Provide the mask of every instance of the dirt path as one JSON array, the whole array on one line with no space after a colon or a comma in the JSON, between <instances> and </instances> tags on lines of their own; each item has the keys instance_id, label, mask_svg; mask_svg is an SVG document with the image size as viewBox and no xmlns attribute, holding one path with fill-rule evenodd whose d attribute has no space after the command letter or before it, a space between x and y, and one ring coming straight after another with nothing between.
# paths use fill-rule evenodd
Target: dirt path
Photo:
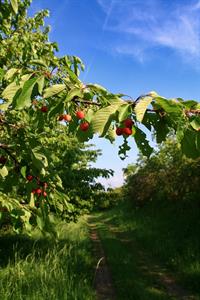
<instances>
[{"instance_id":1,"label":"dirt path","mask_svg":"<svg viewBox=\"0 0 200 300\"><path fill-rule=\"evenodd\" d=\"M106 260L105 254L100 240L95 227L94 225L90 225L90 237L93 244L93 246L94 256L96 261L96 265L94 279L94 285L96 290L97 296L97 300L115 300L116 298L115 293L112 282L111 276Z\"/></svg>"}]
</instances>

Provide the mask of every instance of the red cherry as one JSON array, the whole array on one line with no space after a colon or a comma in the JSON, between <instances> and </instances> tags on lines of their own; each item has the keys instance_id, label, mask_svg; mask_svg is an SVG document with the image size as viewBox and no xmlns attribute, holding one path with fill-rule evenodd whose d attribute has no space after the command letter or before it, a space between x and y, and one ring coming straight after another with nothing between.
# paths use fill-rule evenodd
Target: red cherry
<instances>
[{"instance_id":1,"label":"red cherry","mask_svg":"<svg viewBox=\"0 0 200 300\"><path fill-rule=\"evenodd\" d=\"M59 121L62 121L64 119L64 115L60 115L59 117Z\"/></svg>"},{"instance_id":2,"label":"red cherry","mask_svg":"<svg viewBox=\"0 0 200 300\"><path fill-rule=\"evenodd\" d=\"M79 119L83 119L85 116L84 112L82 111L77 111L76 113L76 117Z\"/></svg>"},{"instance_id":3,"label":"red cherry","mask_svg":"<svg viewBox=\"0 0 200 300\"><path fill-rule=\"evenodd\" d=\"M80 124L80 130L83 131L87 131L89 127L89 123L88 122L84 122Z\"/></svg>"},{"instance_id":4,"label":"red cherry","mask_svg":"<svg viewBox=\"0 0 200 300\"><path fill-rule=\"evenodd\" d=\"M128 136L132 134L132 130L133 129L127 127L123 128L123 134L127 136Z\"/></svg>"},{"instance_id":5,"label":"red cherry","mask_svg":"<svg viewBox=\"0 0 200 300\"><path fill-rule=\"evenodd\" d=\"M46 197L47 195L47 194L44 190L43 192L43 196Z\"/></svg>"},{"instance_id":6,"label":"red cherry","mask_svg":"<svg viewBox=\"0 0 200 300\"><path fill-rule=\"evenodd\" d=\"M133 128L132 127L134 123L130 118L126 118L128 119L124 120L124 123L125 127L129 128Z\"/></svg>"},{"instance_id":7,"label":"red cherry","mask_svg":"<svg viewBox=\"0 0 200 300\"><path fill-rule=\"evenodd\" d=\"M27 175L26 178L29 182L33 180L34 176L30 175Z\"/></svg>"},{"instance_id":8,"label":"red cherry","mask_svg":"<svg viewBox=\"0 0 200 300\"><path fill-rule=\"evenodd\" d=\"M42 191L39 187L38 189L35 190L35 192L38 196L41 195Z\"/></svg>"},{"instance_id":9,"label":"red cherry","mask_svg":"<svg viewBox=\"0 0 200 300\"><path fill-rule=\"evenodd\" d=\"M117 127L116 130L116 134L119 136L123 134L123 129L119 127Z\"/></svg>"},{"instance_id":10,"label":"red cherry","mask_svg":"<svg viewBox=\"0 0 200 300\"><path fill-rule=\"evenodd\" d=\"M42 106L41 109L41 111L46 113L48 111L48 107L46 106Z\"/></svg>"},{"instance_id":11,"label":"red cherry","mask_svg":"<svg viewBox=\"0 0 200 300\"><path fill-rule=\"evenodd\" d=\"M66 114L63 116L65 121L70 122L72 119L71 115L67 114Z\"/></svg>"},{"instance_id":12,"label":"red cherry","mask_svg":"<svg viewBox=\"0 0 200 300\"><path fill-rule=\"evenodd\" d=\"M34 194L36 193L36 189L34 189L30 192Z\"/></svg>"}]
</instances>

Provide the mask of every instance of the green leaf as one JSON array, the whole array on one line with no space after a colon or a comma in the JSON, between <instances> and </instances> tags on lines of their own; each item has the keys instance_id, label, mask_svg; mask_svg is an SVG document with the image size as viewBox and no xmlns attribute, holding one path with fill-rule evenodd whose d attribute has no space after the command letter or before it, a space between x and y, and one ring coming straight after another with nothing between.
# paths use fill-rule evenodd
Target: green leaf
<instances>
[{"instance_id":1,"label":"green leaf","mask_svg":"<svg viewBox=\"0 0 200 300\"><path fill-rule=\"evenodd\" d=\"M29 206L31 207L35 207L35 203L34 194L32 193L30 193L30 197Z\"/></svg>"},{"instance_id":2,"label":"green leaf","mask_svg":"<svg viewBox=\"0 0 200 300\"><path fill-rule=\"evenodd\" d=\"M33 89L38 79L39 78L32 78L25 82L21 92L18 96L16 100L16 103L15 108L18 109L23 109L25 107L29 107L31 104L31 97Z\"/></svg>"},{"instance_id":3,"label":"green leaf","mask_svg":"<svg viewBox=\"0 0 200 300\"><path fill-rule=\"evenodd\" d=\"M105 135L106 140L107 138L112 144L115 140L116 136L115 128L114 130L113 126L110 126Z\"/></svg>"},{"instance_id":4,"label":"green leaf","mask_svg":"<svg viewBox=\"0 0 200 300\"><path fill-rule=\"evenodd\" d=\"M13 68L9 69L6 73L4 77L6 79L4 80L8 80L13 77L14 74L19 71L19 70L20 69Z\"/></svg>"},{"instance_id":5,"label":"green leaf","mask_svg":"<svg viewBox=\"0 0 200 300\"><path fill-rule=\"evenodd\" d=\"M20 171L21 175L25 178L26 178L26 171L27 167L25 166L23 166Z\"/></svg>"},{"instance_id":6,"label":"green leaf","mask_svg":"<svg viewBox=\"0 0 200 300\"><path fill-rule=\"evenodd\" d=\"M76 88L75 88L71 90L70 90L67 95L65 101L67 102L71 101L74 97L82 98L83 97L83 93L80 89Z\"/></svg>"},{"instance_id":7,"label":"green leaf","mask_svg":"<svg viewBox=\"0 0 200 300\"><path fill-rule=\"evenodd\" d=\"M98 93L102 93L105 94L109 92L102 86L98 84L87 84L87 87Z\"/></svg>"},{"instance_id":8,"label":"green leaf","mask_svg":"<svg viewBox=\"0 0 200 300\"><path fill-rule=\"evenodd\" d=\"M188 101L184 101L183 104L185 107L189 109L194 108L195 110L197 103L197 102L193 100L186 100Z\"/></svg>"},{"instance_id":9,"label":"green leaf","mask_svg":"<svg viewBox=\"0 0 200 300\"><path fill-rule=\"evenodd\" d=\"M36 147L32 149L33 159L33 163L36 168L40 171L45 167L49 166L48 165L48 161L47 158L44 154L44 149L40 146L36 146Z\"/></svg>"},{"instance_id":10,"label":"green leaf","mask_svg":"<svg viewBox=\"0 0 200 300\"><path fill-rule=\"evenodd\" d=\"M41 231L43 231L43 230L45 227L45 221L42 215L37 215L36 220L38 226Z\"/></svg>"},{"instance_id":11,"label":"green leaf","mask_svg":"<svg viewBox=\"0 0 200 300\"><path fill-rule=\"evenodd\" d=\"M89 123L90 123L92 119L95 112L91 109L88 109L87 114L86 112L85 120Z\"/></svg>"},{"instance_id":12,"label":"green leaf","mask_svg":"<svg viewBox=\"0 0 200 300\"><path fill-rule=\"evenodd\" d=\"M16 84L16 82L13 82L7 86L3 91L2 94L2 98L6 99L10 101L11 101L17 92L19 90L21 86Z\"/></svg>"},{"instance_id":13,"label":"green leaf","mask_svg":"<svg viewBox=\"0 0 200 300\"><path fill-rule=\"evenodd\" d=\"M146 96L147 97L143 97L137 102L134 110L135 110L137 120L140 122L142 122L144 116L147 108L152 101L152 97Z\"/></svg>"},{"instance_id":14,"label":"green leaf","mask_svg":"<svg viewBox=\"0 0 200 300\"><path fill-rule=\"evenodd\" d=\"M140 129L137 127L135 127L136 131L134 136L136 144L137 144L138 148L139 148L143 155L148 157L152 154L153 150L153 149L149 144L149 143L146 138L146 134Z\"/></svg>"},{"instance_id":15,"label":"green leaf","mask_svg":"<svg viewBox=\"0 0 200 300\"><path fill-rule=\"evenodd\" d=\"M114 121L116 112L119 108L124 102L122 101L123 102L118 102L115 104L113 104L99 110L95 113L94 114L91 122L91 126L94 133L98 133L97 132L101 135L99 136L104 136L109 128L111 124L111 123L113 119Z\"/></svg>"},{"instance_id":16,"label":"green leaf","mask_svg":"<svg viewBox=\"0 0 200 300\"><path fill-rule=\"evenodd\" d=\"M2 166L4 167L0 168L0 174L3 178L7 176L8 175L8 171L6 166Z\"/></svg>"},{"instance_id":17,"label":"green leaf","mask_svg":"<svg viewBox=\"0 0 200 300\"><path fill-rule=\"evenodd\" d=\"M63 91L66 87L66 85L64 84L56 84L44 90L44 98L48 98L56 95Z\"/></svg>"},{"instance_id":18,"label":"green leaf","mask_svg":"<svg viewBox=\"0 0 200 300\"><path fill-rule=\"evenodd\" d=\"M184 136L181 142L181 147L184 154L188 157L195 159L199 157L200 157L200 153L198 148L197 145L197 138L199 133L196 132L192 130L187 130L186 132L185 130Z\"/></svg>"},{"instance_id":19,"label":"green leaf","mask_svg":"<svg viewBox=\"0 0 200 300\"><path fill-rule=\"evenodd\" d=\"M36 60L32 60L31 59L30 64L43 66L43 67L47 68L48 67L44 61L45 60L38 59L34 59Z\"/></svg>"},{"instance_id":20,"label":"green leaf","mask_svg":"<svg viewBox=\"0 0 200 300\"><path fill-rule=\"evenodd\" d=\"M122 104L118 110L117 110L119 114L118 113L118 118L119 122L121 122L127 118L130 114L131 110L130 104L123 104L123 106Z\"/></svg>"},{"instance_id":21,"label":"green leaf","mask_svg":"<svg viewBox=\"0 0 200 300\"><path fill-rule=\"evenodd\" d=\"M11 0L11 4L12 8L16 15L18 12L18 1L16 0Z\"/></svg>"},{"instance_id":22,"label":"green leaf","mask_svg":"<svg viewBox=\"0 0 200 300\"><path fill-rule=\"evenodd\" d=\"M55 106L51 110L49 113L49 118L50 118L60 113L63 113L64 109L64 104L62 100L61 102L60 102Z\"/></svg>"},{"instance_id":23,"label":"green leaf","mask_svg":"<svg viewBox=\"0 0 200 300\"><path fill-rule=\"evenodd\" d=\"M37 81L38 87L38 91L40 95L42 94L44 86L44 81L45 77L44 76L40 76L42 77L39 77Z\"/></svg>"},{"instance_id":24,"label":"green leaf","mask_svg":"<svg viewBox=\"0 0 200 300\"><path fill-rule=\"evenodd\" d=\"M80 81L76 75L70 68L68 65L69 62L67 57L65 57L65 63L66 63L65 67L72 81L76 82L76 83L80 84Z\"/></svg>"},{"instance_id":25,"label":"green leaf","mask_svg":"<svg viewBox=\"0 0 200 300\"><path fill-rule=\"evenodd\" d=\"M200 131L200 118L199 117L195 117L190 123L190 124L194 130L195 129L196 131Z\"/></svg>"},{"instance_id":26,"label":"green leaf","mask_svg":"<svg viewBox=\"0 0 200 300\"><path fill-rule=\"evenodd\" d=\"M126 153L131 149L129 145L128 146L128 141L125 139L122 145L119 146L119 149L118 154L120 157L120 159L124 160L127 156L127 154Z\"/></svg>"},{"instance_id":27,"label":"green leaf","mask_svg":"<svg viewBox=\"0 0 200 300\"><path fill-rule=\"evenodd\" d=\"M8 100L8 105L10 104L17 93L23 86L26 81L30 78L32 74L27 74L22 76L19 84L18 84L15 82L13 82L10 84L3 90L2 95L1 97L7 100Z\"/></svg>"},{"instance_id":28,"label":"green leaf","mask_svg":"<svg viewBox=\"0 0 200 300\"><path fill-rule=\"evenodd\" d=\"M164 110L164 111L168 113L172 113L181 114L182 116L182 112L183 104L175 100L171 100L165 99L161 97L158 97L154 99L156 103L157 104L161 106Z\"/></svg>"},{"instance_id":29,"label":"green leaf","mask_svg":"<svg viewBox=\"0 0 200 300\"><path fill-rule=\"evenodd\" d=\"M1 67L0 69L0 82L1 82L4 76L5 72Z\"/></svg>"}]
</instances>

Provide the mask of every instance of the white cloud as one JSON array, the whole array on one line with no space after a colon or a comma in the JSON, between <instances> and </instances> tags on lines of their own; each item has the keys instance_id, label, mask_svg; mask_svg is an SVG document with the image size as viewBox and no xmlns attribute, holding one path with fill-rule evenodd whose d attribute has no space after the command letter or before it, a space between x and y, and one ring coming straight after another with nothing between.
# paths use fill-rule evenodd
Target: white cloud
<instances>
[{"instance_id":1,"label":"white cloud","mask_svg":"<svg viewBox=\"0 0 200 300\"><path fill-rule=\"evenodd\" d=\"M111 1L105 0L96 0L108 17L108 12L110 13L106 25L104 25L104 30L111 31L118 33L118 40L113 42L115 51L121 53L133 55L142 62L148 55L150 49L154 49L158 47L162 47L173 50L187 60L198 60L200 63L200 1L183 1L172 1L150 0L146 1L130 0L112 0L112 11L109 9Z\"/></svg>"}]
</instances>

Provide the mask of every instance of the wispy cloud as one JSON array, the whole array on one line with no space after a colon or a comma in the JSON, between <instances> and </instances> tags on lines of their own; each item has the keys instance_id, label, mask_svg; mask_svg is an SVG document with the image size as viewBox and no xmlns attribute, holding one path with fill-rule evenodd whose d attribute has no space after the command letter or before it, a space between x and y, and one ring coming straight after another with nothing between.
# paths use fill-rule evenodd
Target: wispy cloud
<instances>
[{"instance_id":1,"label":"wispy cloud","mask_svg":"<svg viewBox=\"0 0 200 300\"><path fill-rule=\"evenodd\" d=\"M156 49L159 47L170 49L184 58L188 60L198 60L200 64L200 1L193 1L189 0L179 1L172 1L150 0L146 1L132 0L112 0L112 11L109 11L109 0L97 0L99 4L107 16L109 12L109 16L108 20L104 26L104 30L112 31L118 34L117 41L113 42L114 46L113 48L117 53L132 55L142 62L143 61L148 58L149 50Z\"/></svg>"}]
</instances>

